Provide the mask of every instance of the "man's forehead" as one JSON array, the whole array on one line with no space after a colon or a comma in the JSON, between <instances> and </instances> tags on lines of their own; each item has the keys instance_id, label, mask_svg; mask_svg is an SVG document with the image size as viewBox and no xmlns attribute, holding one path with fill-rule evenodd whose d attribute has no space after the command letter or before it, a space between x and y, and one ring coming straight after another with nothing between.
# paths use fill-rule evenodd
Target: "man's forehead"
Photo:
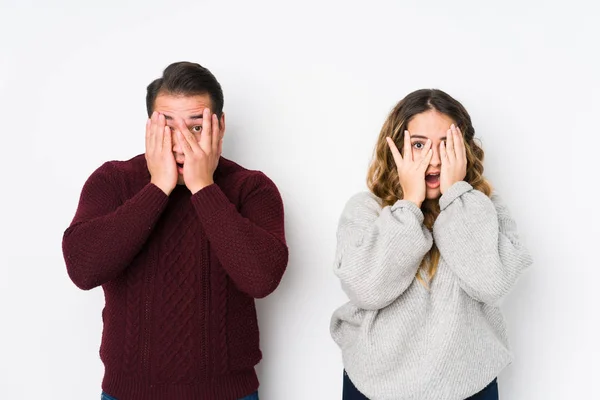
<instances>
[{"instance_id":1,"label":"man's forehead","mask_svg":"<svg viewBox=\"0 0 600 400\"><path fill-rule=\"evenodd\" d=\"M180 116L194 115L201 114L205 107L212 108L212 103L208 95L194 95L190 96L180 95L173 95L161 94L155 99L154 106L155 110L165 114L176 114Z\"/></svg>"}]
</instances>

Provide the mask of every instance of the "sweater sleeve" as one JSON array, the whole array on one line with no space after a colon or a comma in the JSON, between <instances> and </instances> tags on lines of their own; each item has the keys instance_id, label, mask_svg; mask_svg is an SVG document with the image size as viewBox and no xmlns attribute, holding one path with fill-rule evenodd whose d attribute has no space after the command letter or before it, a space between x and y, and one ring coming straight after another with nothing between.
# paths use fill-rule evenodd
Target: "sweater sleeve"
<instances>
[{"instance_id":1,"label":"sweater sleeve","mask_svg":"<svg viewBox=\"0 0 600 400\"><path fill-rule=\"evenodd\" d=\"M213 184L199 191L192 196L192 201L211 246L221 264L238 289L254 298L262 298L273 292L279 283L288 264L288 251L284 230L284 210L281 197L274 183L263 173L254 173L244 183L247 189L241 200L240 211L230 201L217 184Z\"/></svg>"},{"instance_id":2,"label":"sweater sleeve","mask_svg":"<svg viewBox=\"0 0 600 400\"><path fill-rule=\"evenodd\" d=\"M442 259L456 275L463 290L477 301L493 305L497 304L510 290L523 270L527 268L532 262L530 255L519 239L515 222L510 216L507 208L496 193L490 198L466 182L461 181L452 186L440 199L441 212L436 221L433 228L435 242L440 251Z\"/></svg>"},{"instance_id":3,"label":"sweater sleeve","mask_svg":"<svg viewBox=\"0 0 600 400\"><path fill-rule=\"evenodd\" d=\"M146 241L167 203L168 197L158 187L149 183L134 196L123 202L120 197L120 186L117 180L118 176L114 166L110 163L105 163L90 176L84 185L74 219L63 235L62 247L68 273L73 282L81 289L88 290L101 285L119 276L132 261Z\"/></svg>"},{"instance_id":4,"label":"sweater sleeve","mask_svg":"<svg viewBox=\"0 0 600 400\"><path fill-rule=\"evenodd\" d=\"M422 259L431 248L433 242L431 233L423 224L424 217L422 211L412 202L405 200L399 200L392 206L381 208L380 200L370 193L365 192L354 196L347 204L341 216L338 227L336 257L334 270L351 302L361 309L376 310L384 308L398 298L413 282Z\"/></svg>"}]
</instances>

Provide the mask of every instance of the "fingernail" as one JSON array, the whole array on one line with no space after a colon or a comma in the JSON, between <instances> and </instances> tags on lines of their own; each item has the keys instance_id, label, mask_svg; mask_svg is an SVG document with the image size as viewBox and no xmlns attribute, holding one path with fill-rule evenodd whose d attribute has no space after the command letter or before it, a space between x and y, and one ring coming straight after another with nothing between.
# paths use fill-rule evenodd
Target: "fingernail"
<instances>
[{"instance_id":1,"label":"fingernail","mask_svg":"<svg viewBox=\"0 0 600 400\"><path fill-rule=\"evenodd\" d=\"M451 124L451 129L455 130L453 129L455 129L455 125L453 124Z\"/></svg>"}]
</instances>

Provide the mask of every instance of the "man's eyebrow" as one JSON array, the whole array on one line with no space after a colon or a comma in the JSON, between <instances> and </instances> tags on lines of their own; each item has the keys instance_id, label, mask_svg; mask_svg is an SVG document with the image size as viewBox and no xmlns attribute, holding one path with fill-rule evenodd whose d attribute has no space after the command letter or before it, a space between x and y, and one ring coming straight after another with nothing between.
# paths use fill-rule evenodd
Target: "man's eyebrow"
<instances>
[{"instance_id":1,"label":"man's eyebrow","mask_svg":"<svg viewBox=\"0 0 600 400\"><path fill-rule=\"evenodd\" d=\"M202 119L203 117L203 115L201 114L199 115L193 115L187 118L189 120L193 120ZM166 120L173 120L174 118L168 115L164 114Z\"/></svg>"}]
</instances>

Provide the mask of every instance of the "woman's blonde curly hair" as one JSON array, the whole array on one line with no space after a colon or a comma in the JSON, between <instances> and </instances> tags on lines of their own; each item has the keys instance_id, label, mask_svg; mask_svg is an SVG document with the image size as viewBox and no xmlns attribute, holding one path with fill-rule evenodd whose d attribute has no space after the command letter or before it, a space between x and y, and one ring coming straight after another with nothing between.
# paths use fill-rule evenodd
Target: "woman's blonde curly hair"
<instances>
[{"instance_id":1,"label":"woman's blonde curly hair","mask_svg":"<svg viewBox=\"0 0 600 400\"><path fill-rule=\"evenodd\" d=\"M466 149L467 161L467 172L464 180L475 188L491 197L492 187L483 175L484 150L474 141L475 132L470 117L463 105L443 91L435 89L422 89L410 93L396 105L387 118L381 130L368 172L367 183L370 190L383 201L383 207L392 205L404 197L394 159L386 141L386 137L391 137L399 150L404 148L404 133L407 129L409 123L415 115L431 110L437 111L451 118L463 134ZM440 257L440 252L434 244L428 254L423 260L417 273L416 278L427 288L436 273ZM435 221L440 212L438 200L426 199L421 206L424 216L424 224L431 231ZM421 271L425 272L427 282L422 278Z\"/></svg>"}]
</instances>

